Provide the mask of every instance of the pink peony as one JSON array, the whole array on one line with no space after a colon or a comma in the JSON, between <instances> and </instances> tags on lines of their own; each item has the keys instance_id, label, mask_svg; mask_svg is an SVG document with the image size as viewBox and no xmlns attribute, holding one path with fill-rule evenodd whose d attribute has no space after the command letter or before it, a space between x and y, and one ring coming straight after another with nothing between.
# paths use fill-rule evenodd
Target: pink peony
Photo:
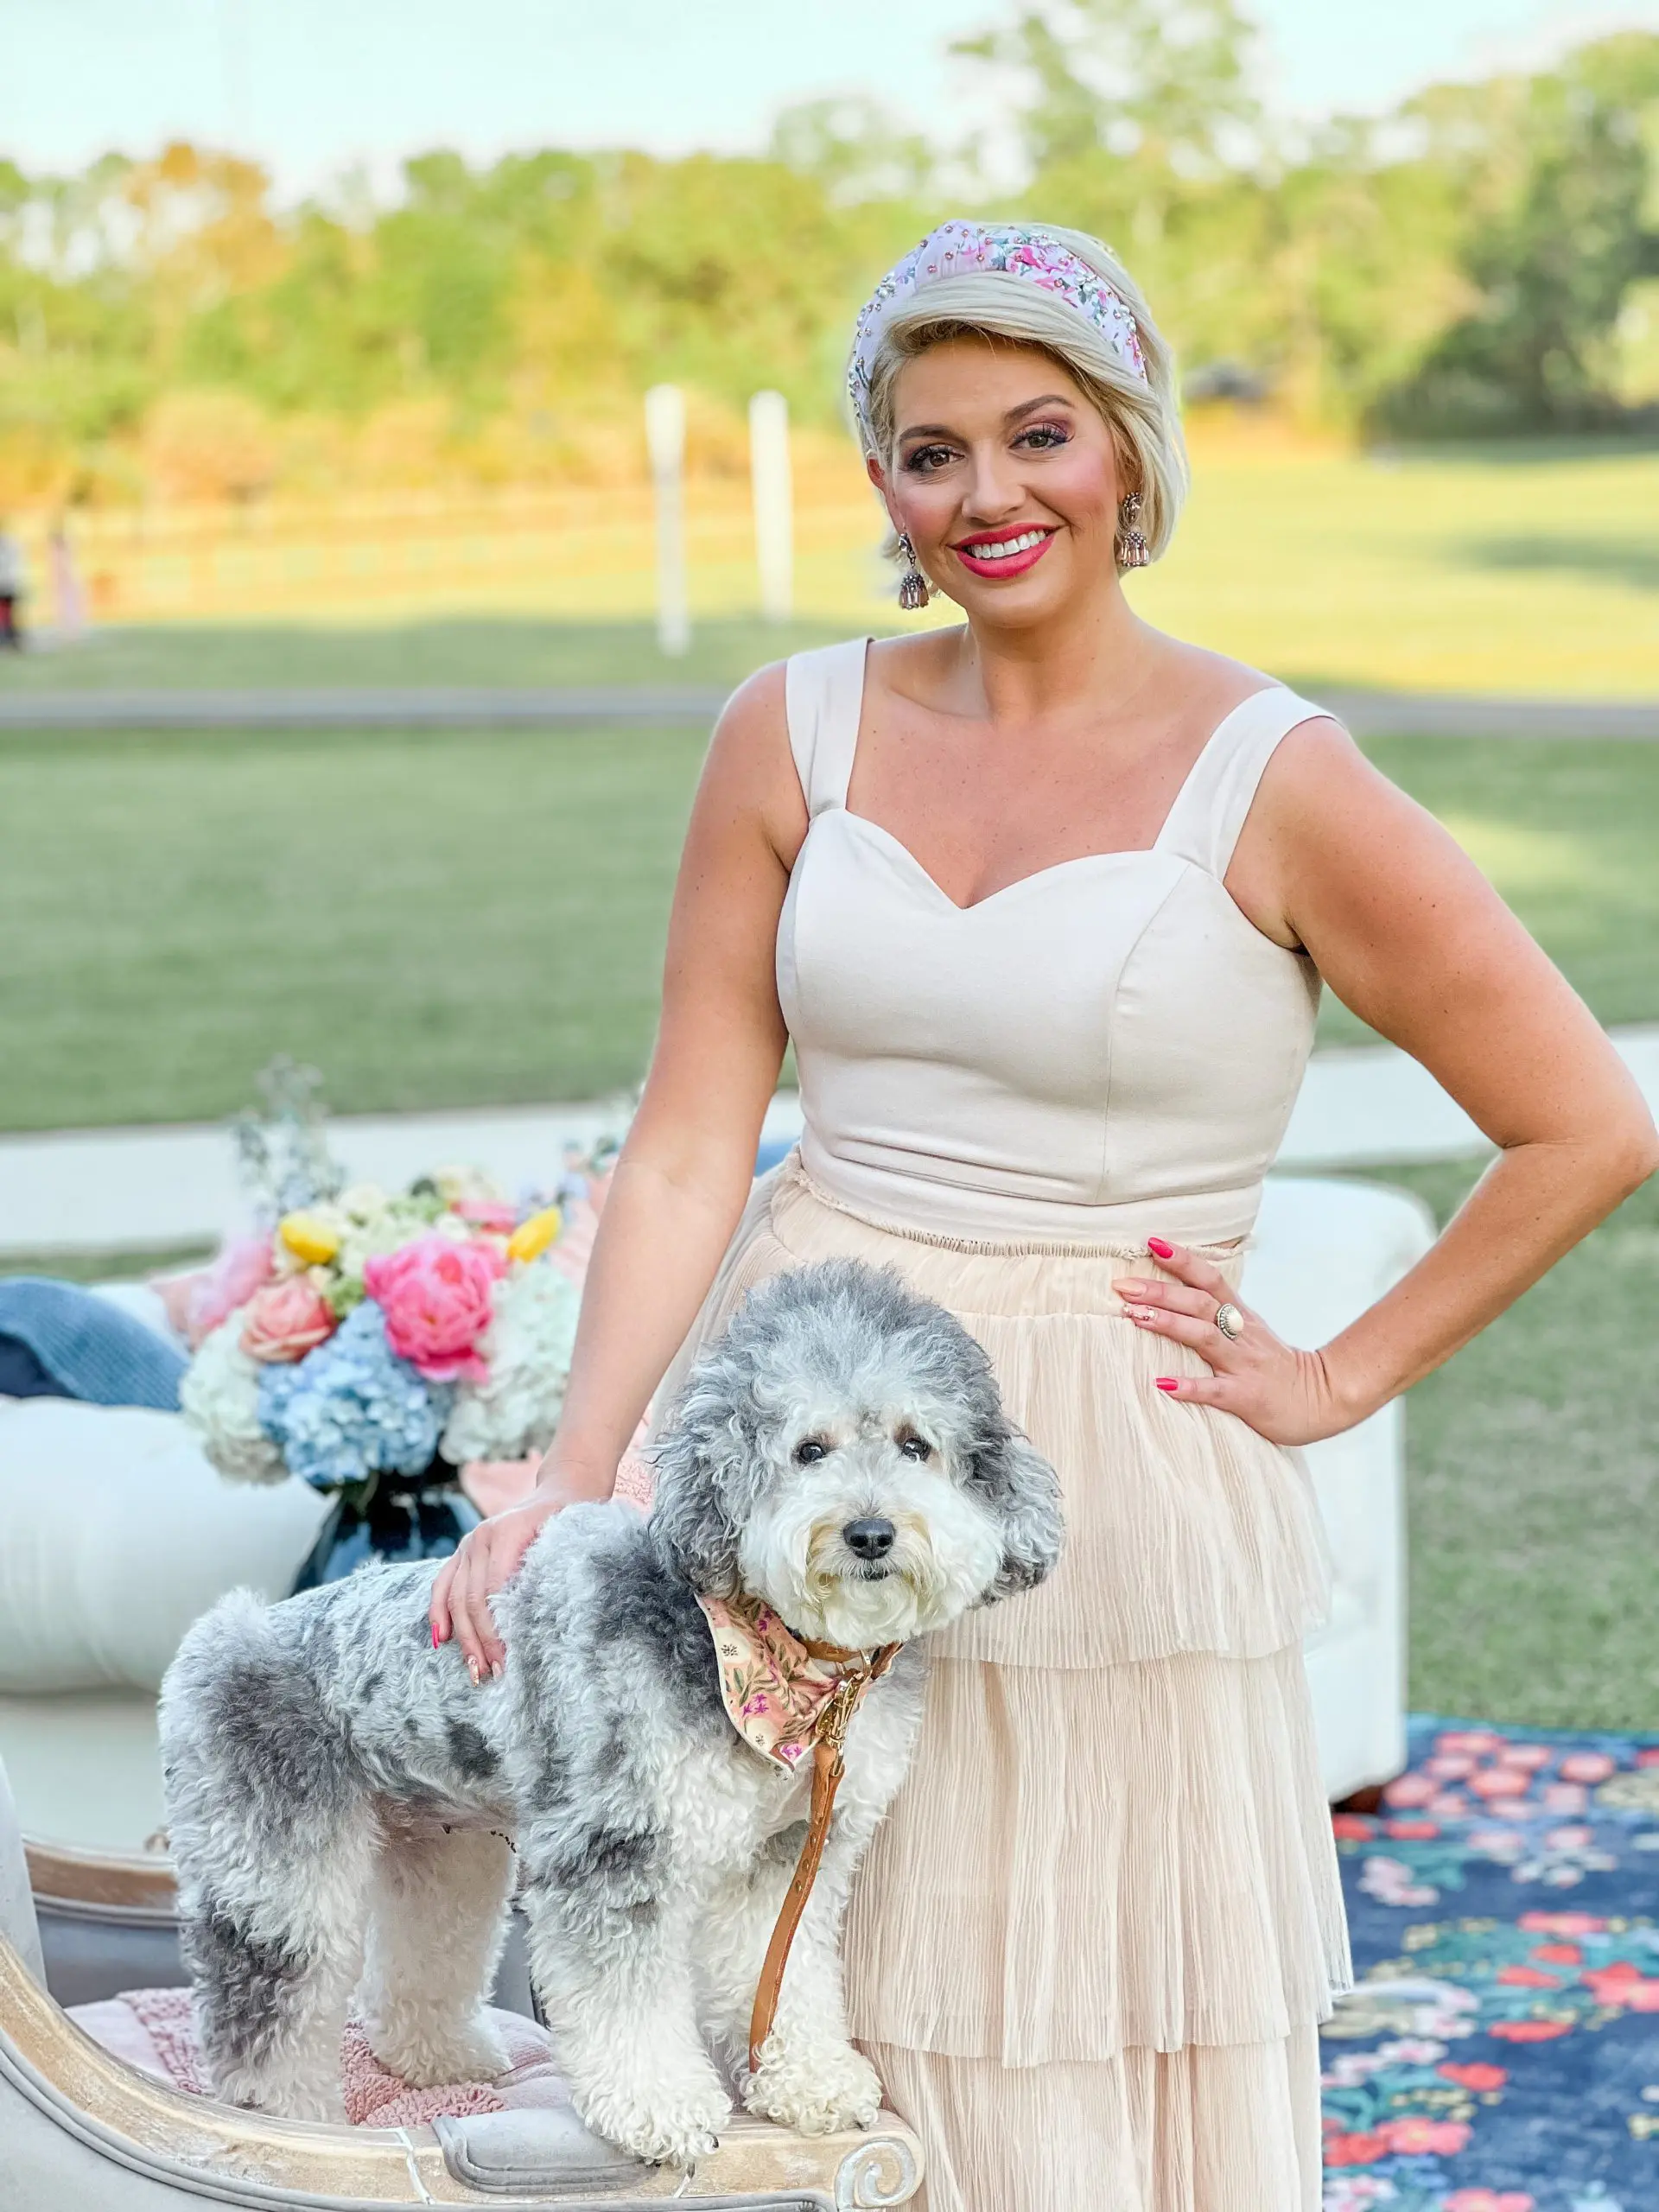
<instances>
[{"instance_id":1,"label":"pink peony","mask_svg":"<svg viewBox=\"0 0 1659 2212\"><path fill-rule=\"evenodd\" d=\"M303 1274L273 1281L257 1291L247 1306L240 1341L242 1349L251 1359L266 1363L287 1363L299 1361L333 1334L338 1324L334 1313Z\"/></svg>"},{"instance_id":2,"label":"pink peony","mask_svg":"<svg viewBox=\"0 0 1659 2212\"><path fill-rule=\"evenodd\" d=\"M382 1307L390 1348L430 1381L486 1380L489 1370L475 1349L491 1319L493 1283L505 1272L506 1263L499 1249L480 1239L461 1244L432 1232L389 1255L370 1258L364 1268L365 1291Z\"/></svg>"},{"instance_id":3,"label":"pink peony","mask_svg":"<svg viewBox=\"0 0 1659 2212\"><path fill-rule=\"evenodd\" d=\"M1497 2191L1483 2187L1458 2190L1441 2200L1442 2212L1535 2212L1535 2201L1531 2195L1522 2191Z\"/></svg>"}]
</instances>

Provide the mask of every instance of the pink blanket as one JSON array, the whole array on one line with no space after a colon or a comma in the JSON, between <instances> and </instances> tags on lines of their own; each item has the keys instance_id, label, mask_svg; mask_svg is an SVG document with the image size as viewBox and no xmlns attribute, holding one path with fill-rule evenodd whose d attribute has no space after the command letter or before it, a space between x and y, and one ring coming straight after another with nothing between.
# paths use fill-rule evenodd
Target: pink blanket
<instances>
[{"instance_id":1,"label":"pink blanket","mask_svg":"<svg viewBox=\"0 0 1659 2212\"><path fill-rule=\"evenodd\" d=\"M347 2119L352 2125L396 2127L427 2124L440 2115L462 2115L537 2105L563 2105L569 2099L553 2065L550 2042L544 2031L518 2014L497 2011L491 2015L509 2053L511 2070L492 2083L472 2082L423 2089L411 2088L375 2059L361 2022L353 2018L346 2026L341 2049L341 2083ZM187 2094L212 2096L212 2086L204 2072L188 1989L172 1987L128 1992L113 1999L70 2008L69 2017L112 2056Z\"/></svg>"}]
</instances>

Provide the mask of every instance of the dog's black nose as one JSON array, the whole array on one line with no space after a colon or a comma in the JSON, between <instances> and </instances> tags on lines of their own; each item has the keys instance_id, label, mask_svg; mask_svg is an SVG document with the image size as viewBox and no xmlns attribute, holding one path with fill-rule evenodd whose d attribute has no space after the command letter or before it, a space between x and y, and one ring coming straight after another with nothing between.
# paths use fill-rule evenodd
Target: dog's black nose
<instances>
[{"instance_id":1,"label":"dog's black nose","mask_svg":"<svg viewBox=\"0 0 1659 2212\"><path fill-rule=\"evenodd\" d=\"M842 1535L849 1548L861 1558L872 1560L885 1557L893 1547L896 1533L893 1522L884 1518L863 1518L850 1522L843 1526Z\"/></svg>"}]
</instances>

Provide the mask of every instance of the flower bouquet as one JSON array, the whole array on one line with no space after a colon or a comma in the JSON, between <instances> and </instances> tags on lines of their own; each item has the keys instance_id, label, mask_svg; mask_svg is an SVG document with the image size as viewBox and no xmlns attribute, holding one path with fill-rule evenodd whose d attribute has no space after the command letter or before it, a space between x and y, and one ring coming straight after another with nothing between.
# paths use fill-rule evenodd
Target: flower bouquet
<instances>
[{"instance_id":1,"label":"flower bouquet","mask_svg":"<svg viewBox=\"0 0 1659 2212\"><path fill-rule=\"evenodd\" d=\"M458 1491L459 1471L467 1462L518 1460L546 1449L560 1419L604 1159L571 1160L559 1192L513 1201L485 1175L468 1168L442 1168L393 1193L368 1182L346 1187L321 1142L293 1141L308 1116L289 1103L257 1138L244 1137L244 1155L268 1198L293 1199L266 1230L229 1243L193 1290L190 1317L196 1348L181 1389L181 1405L213 1465L228 1479L257 1484L296 1476L341 1502L300 1583L334 1579L368 1556L427 1556L449 1550L477 1516Z\"/></svg>"}]
</instances>

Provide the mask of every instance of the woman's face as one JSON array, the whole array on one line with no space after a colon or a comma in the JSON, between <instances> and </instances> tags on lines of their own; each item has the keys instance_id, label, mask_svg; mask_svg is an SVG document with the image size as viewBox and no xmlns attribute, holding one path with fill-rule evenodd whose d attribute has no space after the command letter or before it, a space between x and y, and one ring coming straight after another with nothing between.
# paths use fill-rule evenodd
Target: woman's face
<instances>
[{"instance_id":1,"label":"woman's face","mask_svg":"<svg viewBox=\"0 0 1659 2212\"><path fill-rule=\"evenodd\" d=\"M939 343L905 364L894 381L895 437L890 468L868 463L896 529L908 534L927 577L973 618L1021 627L1041 622L1116 579L1115 542L1123 485L1111 429L1065 368L1038 348L967 338Z\"/></svg>"}]
</instances>

